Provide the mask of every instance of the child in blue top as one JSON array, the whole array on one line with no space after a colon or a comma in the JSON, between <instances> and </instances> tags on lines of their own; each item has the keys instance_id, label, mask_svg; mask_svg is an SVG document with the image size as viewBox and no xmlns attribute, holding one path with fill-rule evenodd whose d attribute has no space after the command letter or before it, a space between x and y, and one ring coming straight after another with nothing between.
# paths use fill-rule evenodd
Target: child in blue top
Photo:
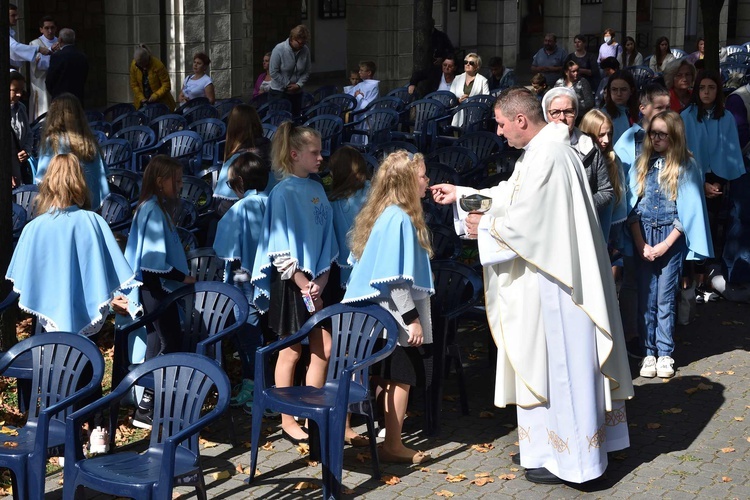
<instances>
[{"instance_id":1,"label":"child in blue top","mask_svg":"<svg viewBox=\"0 0 750 500\"><path fill-rule=\"evenodd\" d=\"M630 170L628 177L629 190L628 197L629 216L627 221L634 244L634 262L638 293L638 329L645 356L640 372L643 377L672 377L674 373L672 354L674 349L673 339L676 311L676 297L684 258L694 260L713 256L700 170L686 147L684 125L678 114L672 111L664 111L651 119L643 144L642 153Z\"/></svg>"},{"instance_id":2,"label":"child in blue top","mask_svg":"<svg viewBox=\"0 0 750 500\"><path fill-rule=\"evenodd\" d=\"M156 309L158 305L169 293L183 284L191 284L196 282L195 278L189 275L186 256L168 208L179 196L182 186L182 164L166 155L158 155L151 159L144 172L140 198L131 227L125 253L125 257L142 283L139 296L131 294L128 299L146 314ZM144 360L148 360L158 355L175 351L179 342L180 326L177 308L173 305L154 323L154 327L147 327L146 351ZM150 429L153 411L153 390L146 389L133 419L133 426Z\"/></svg>"},{"instance_id":3,"label":"child in blue top","mask_svg":"<svg viewBox=\"0 0 750 500\"><path fill-rule=\"evenodd\" d=\"M248 329L237 335L238 349L242 366L242 383L240 391L231 401L232 406L242 406L245 411L251 413L253 400L255 360L255 352L263 344L263 336L259 324L259 314L253 303L253 288L250 282L250 278L261 233L267 198L264 192L268 179L268 169L264 161L255 153L247 152L238 155L228 169L227 182L239 199L224 215L219 222L213 246L218 257L226 261L225 274L225 282L234 284L243 291L248 300L250 307L247 323Z\"/></svg>"},{"instance_id":4,"label":"child in blue top","mask_svg":"<svg viewBox=\"0 0 750 500\"><path fill-rule=\"evenodd\" d=\"M310 176L317 173L322 160L320 134L313 129L295 126L292 122L284 122L278 127L272 142L273 171L282 180L270 191L263 223L263 229L253 266L252 279L255 307L262 312L269 311L269 328L282 338L297 331L313 312L321 310L324 305L322 295L328 283L330 266L339 255L333 227L331 207L321 184ZM306 384L321 388L324 382L331 345L330 333L320 329L309 336L311 359L306 376ZM288 388L293 383L295 368L301 354L301 346L298 344L280 351L275 370L275 386ZM291 415L282 415L282 436L295 444L306 441L308 436ZM313 303L310 311L305 304L303 295L307 295Z\"/></svg>"},{"instance_id":5,"label":"child in blue top","mask_svg":"<svg viewBox=\"0 0 750 500\"><path fill-rule=\"evenodd\" d=\"M623 133L629 129L633 123L637 120L639 112L638 107L638 97L635 82L630 72L623 70L618 70L610 76L605 88L605 105L601 108L610 118L613 124L613 128L612 132L613 136L612 142L613 146L619 140Z\"/></svg>"}]
</instances>

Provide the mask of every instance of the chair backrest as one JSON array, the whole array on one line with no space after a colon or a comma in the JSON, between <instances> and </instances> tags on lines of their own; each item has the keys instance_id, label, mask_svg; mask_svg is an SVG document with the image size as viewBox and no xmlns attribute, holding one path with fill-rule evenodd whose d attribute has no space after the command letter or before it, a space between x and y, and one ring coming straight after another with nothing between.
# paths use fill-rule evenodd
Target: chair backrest
<instances>
[{"instance_id":1,"label":"chair backrest","mask_svg":"<svg viewBox=\"0 0 750 500\"><path fill-rule=\"evenodd\" d=\"M671 48L670 50L673 56L677 59L679 59L687 56L688 54L683 50L675 48Z\"/></svg>"},{"instance_id":2,"label":"chair backrest","mask_svg":"<svg viewBox=\"0 0 750 500\"><path fill-rule=\"evenodd\" d=\"M422 99L412 102L407 109L414 111L414 132L421 133L426 131L426 127L429 121L447 114L445 107L442 103L433 99Z\"/></svg>"},{"instance_id":3,"label":"chair backrest","mask_svg":"<svg viewBox=\"0 0 750 500\"><path fill-rule=\"evenodd\" d=\"M94 110L85 110L85 115L88 122L97 121L103 121L104 119L104 114L101 112Z\"/></svg>"},{"instance_id":4,"label":"chair backrest","mask_svg":"<svg viewBox=\"0 0 750 500\"><path fill-rule=\"evenodd\" d=\"M512 171L505 170L489 176L481 180L476 187L478 189L482 189L491 188L497 186L500 182L508 180L512 174Z\"/></svg>"},{"instance_id":5,"label":"chair backrest","mask_svg":"<svg viewBox=\"0 0 750 500\"><path fill-rule=\"evenodd\" d=\"M211 105L209 100L205 97L197 97L193 98L179 106L175 111L175 113L182 115L191 110L197 107L205 105Z\"/></svg>"},{"instance_id":6,"label":"chair backrest","mask_svg":"<svg viewBox=\"0 0 750 500\"><path fill-rule=\"evenodd\" d=\"M726 51L727 55L731 55L735 53L742 52L746 51L745 50L744 46L740 45L730 45L726 47Z\"/></svg>"},{"instance_id":7,"label":"chair backrest","mask_svg":"<svg viewBox=\"0 0 750 500\"><path fill-rule=\"evenodd\" d=\"M131 103L119 103L111 106L105 109L104 114L104 120L110 122L114 121L118 116L126 114L135 111L135 106Z\"/></svg>"},{"instance_id":8,"label":"chair backrest","mask_svg":"<svg viewBox=\"0 0 750 500\"><path fill-rule=\"evenodd\" d=\"M43 412L48 413L53 410L50 419L64 424L67 417L72 411L72 405L88 395L92 395L96 389L100 388L104 373L104 361L97 345L84 336L66 332L49 332L27 338L9 349L0 359L0 374L5 373L15 360L29 351L32 359L31 396L27 423L38 422ZM40 441L34 451L46 453L46 449Z\"/></svg>"},{"instance_id":9,"label":"chair backrest","mask_svg":"<svg viewBox=\"0 0 750 500\"><path fill-rule=\"evenodd\" d=\"M199 354L184 352L176 352L155 357L135 367L118 385L113 392L120 395L127 394L141 378L154 379L154 404L153 425L150 437L150 446L157 446L188 427L196 425L195 433L178 445L198 456L198 431L221 416L227 410L231 389L229 380L223 369L211 359ZM215 391L218 396L212 410L203 413L207 397Z\"/></svg>"},{"instance_id":10,"label":"chair backrest","mask_svg":"<svg viewBox=\"0 0 750 500\"><path fill-rule=\"evenodd\" d=\"M140 189L142 181L142 175L127 169L110 168L109 170L108 179L109 183L116 185L125 195L132 204L137 201L140 195Z\"/></svg>"},{"instance_id":11,"label":"chair backrest","mask_svg":"<svg viewBox=\"0 0 750 500\"><path fill-rule=\"evenodd\" d=\"M395 96L384 96L378 98L374 100L367 106L366 110L383 109L391 109L395 111L399 112L404 109L405 105L401 99Z\"/></svg>"},{"instance_id":12,"label":"chair backrest","mask_svg":"<svg viewBox=\"0 0 750 500\"><path fill-rule=\"evenodd\" d=\"M272 139L278 127L279 126L269 123L262 123L263 133L264 137L265 137L270 140Z\"/></svg>"},{"instance_id":13,"label":"chair backrest","mask_svg":"<svg viewBox=\"0 0 750 500\"><path fill-rule=\"evenodd\" d=\"M114 139L124 139L130 143L132 150L137 150L153 146L157 142L156 133L150 127L143 125L137 125L123 128L114 133L112 137Z\"/></svg>"},{"instance_id":14,"label":"chair backrest","mask_svg":"<svg viewBox=\"0 0 750 500\"><path fill-rule=\"evenodd\" d=\"M372 354L376 342L386 334L386 345L381 352L389 352L393 350L398 336L398 327L396 321L390 313L378 305L368 303L364 305L344 304L336 304L328 307L313 315L302 328L311 327L320 323L325 319L330 318L332 326L332 346L327 372L327 380L335 380L339 379L344 370L350 368ZM354 381L366 389L368 385L367 377L368 369L360 369L353 372Z\"/></svg>"},{"instance_id":15,"label":"chair backrest","mask_svg":"<svg viewBox=\"0 0 750 500\"><path fill-rule=\"evenodd\" d=\"M636 84L636 87L639 91L651 81L654 77L654 73L649 66L631 66L624 69L630 72L634 79Z\"/></svg>"},{"instance_id":16,"label":"chair backrest","mask_svg":"<svg viewBox=\"0 0 750 500\"><path fill-rule=\"evenodd\" d=\"M315 105L305 111L305 115L306 121L316 116L323 115L331 115L340 116L342 113L341 107L337 104L332 102L328 102Z\"/></svg>"},{"instance_id":17,"label":"chair backrest","mask_svg":"<svg viewBox=\"0 0 750 500\"><path fill-rule=\"evenodd\" d=\"M353 96L346 94L340 93L338 94L333 94L326 97L321 100L320 104L329 103L333 103L338 105L341 109L343 114L347 112L352 111L356 108L357 104L357 100Z\"/></svg>"},{"instance_id":18,"label":"chair backrest","mask_svg":"<svg viewBox=\"0 0 750 500\"><path fill-rule=\"evenodd\" d=\"M121 195L113 193L109 193L102 201L102 204L98 211L100 214L110 226L127 221L132 215L131 205L128 199Z\"/></svg>"},{"instance_id":19,"label":"chair backrest","mask_svg":"<svg viewBox=\"0 0 750 500\"><path fill-rule=\"evenodd\" d=\"M433 223L428 226L431 233L431 237L433 253L433 260L442 260L446 259L453 260L457 259L461 255L462 247L462 243L460 238L456 233L453 227L449 227L441 224Z\"/></svg>"},{"instance_id":20,"label":"chair backrest","mask_svg":"<svg viewBox=\"0 0 750 500\"><path fill-rule=\"evenodd\" d=\"M156 147L160 153L165 153L175 159L180 159L194 156L201 153L203 145L201 137L195 132L188 130L182 130L169 134L160 140Z\"/></svg>"},{"instance_id":21,"label":"chair backrest","mask_svg":"<svg viewBox=\"0 0 750 500\"><path fill-rule=\"evenodd\" d=\"M99 130L91 130L94 135L97 141L97 143L101 145L104 142L108 139L107 135L103 132Z\"/></svg>"},{"instance_id":22,"label":"chair backrest","mask_svg":"<svg viewBox=\"0 0 750 500\"><path fill-rule=\"evenodd\" d=\"M187 128L187 122L183 116L175 114L165 114L167 115L162 115L154 119L148 125L153 129L157 136L157 140L160 140L170 134Z\"/></svg>"},{"instance_id":23,"label":"chair backrest","mask_svg":"<svg viewBox=\"0 0 750 500\"><path fill-rule=\"evenodd\" d=\"M176 231L180 239L181 244L185 252L187 253L198 248L198 243L197 238L194 233L180 226L176 227Z\"/></svg>"},{"instance_id":24,"label":"chair backrest","mask_svg":"<svg viewBox=\"0 0 750 500\"><path fill-rule=\"evenodd\" d=\"M183 115L189 124L196 121L208 118L220 119L220 115L217 109L213 106L209 104L204 104L206 105L195 106L183 112Z\"/></svg>"},{"instance_id":25,"label":"chair backrest","mask_svg":"<svg viewBox=\"0 0 750 500\"><path fill-rule=\"evenodd\" d=\"M163 103L156 102L158 103L151 103L141 107L139 111L147 117L149 123L156 118L170 113L169 107Z\"/></svg>"},{"instance_id":26,"label":"chair backrest","mask_svg":"<svg viewBox=\"0 0 750 500\"><path fill-rule=\"evenodd\" d=\"M372 177L379 166L379 162L377 158L369 153L361 153L367 165L368 177Z\"/></svg>"},{"instance_id":27,"label":"chair backrest","mask_svg":"<svg viewBox=\"0 0 750 500\"><path fill-rule=\"evenodd\" d=\"M377 144L390 141L391 137L391 132L395 130L399 122L400 117L397 111L387 108L381 108L364 112L359 118L358 122L354 124L354 128L358 130L367 131L368 144Z\"/></svg>"},{"instance_id":28,"label":"chair backrest","mask_svg":"<svg viewBox=\"0 0 750 500\"><path fill-rule=\"evenodd\" d=\"M203 212L209 208L213 199L213 191L210 185L201 178L188 175L182 175L183 185L180 195L180 198L193 203L199 213Z\"/></svg>"},{"instance_id":29,"label":"chair backrest","mask_svg":"<svg viewBox=\"0 0 750 500\"><path fill-rule=\"evenodd\" d=\"M24 185L12 190L13 202L14 203L22 207L26 213L26 222L31 221L35 215L35 200L39 193L38 186L36 185Z\"/></svg>"},{"instance_id":30,"label":"chair backrest","mask_svg":"<svg viewBox=\"0 0 750 500\"><path fill-rule=\"evenodd\" d=\"M257 111L260 117L264 117L268 113L272 111L286 111L291 113L292 107L291 102L285 99L271 99L266 102L258 107L257 106Z\"/></svg>"},{"instance_id":31,"label":"chair backrest","mask_svg":"<svg viewBox=\"0 0 750 500\"><path fill-rule=\"evenodd\" d=\"M329 154L337 147L340 142L342 133L344 126L343 120L337 115L324 115L315 116L304 123L304 126L312 128L318 131L321 136L322 149Z\"/></svg>"},{"instance_id":32,"label":"chair backrest","mask_svg":"<svg viewBox=\"0 0 750 500\"><path fill-rule=\"evenodd\" d=\"M478 165L478 159L476 154L466 147L458 146L449 146L438 149L433 152L428 154L425 158L427 162L434 161L444 164L451 168L459 174L464 174Z\"/></svg>"},{"instance_id":33,"label":"chair backrest","mask_svg":"<svg viewBox=\"0 0 750 500\"><path fill-rule=\"evenodd\" d=\"M465 102L455 108L456 112L461 114L462 118L460 128L463 133L485 130L486 128L485 124L491 115L491 107L482 102L474 101L476 102Z\"/></svg>"},{"instance_id":34,"label":"chair backrest","mask_svg":"<svg viewBox=\"0 0 750 500\"><path fill-rule=\"evenodd\" d=\"M741 82L748 74L750 70L750 66L730 62L720 63L720 72L725 88L737 88L741 86Z\"/></svg>"},{"instance_id":35,"label":"chair backrest","mask_svg":"<svg viewBox=\"0 0 750 500\"><path fill-rule=\"evenodd\" d=\"M129 127L147 124L149 120L146 115L138 111L132 111L132 112L118 116L115 120L112 121L112 131L117 131Z\"/></svg>"},{"instance_id":36,"label":"chair backrest","mask_svg":"<svg viewBox=\"0 0 750 500\"><path fill-rule=\"evenodd\" d=\"M16 239L20 236L21 232L27 221L27 214L25 209L20 205L16 203L12 202L12 226L13 238Z\"/></svg>"},{"instance_id":37,"label":"chair backrest","mask_svg":"<svg viewBox=\"0 0 750 500\"><path fill-rule=\"evenodd\" d=\"M419 152L417 146L411 143L403 141L389 141L387 142L379 143L374 149L374 156L380 161L381 161L390 154L398 150L404 150L410 153L415 154Z\"/></svg>"},{"instance_id":38,"label":"chair backrest","mask_svg":"<svg viewBox=\"0 0 750 500\"><path fill-rule=\"evenodd\" d=\"M326 86L322 86L315 90L312 94L314 98L314 103L319 103L323 99L328 96L336 94L338 91L337 87L333 85L328 85Z\"/></svg>"},{"instance_id":39,"label":"chair backrest","mask_svg":"<svg viewBox=\"0 0 750 500\"><path fill-rule=\"evenodd\" d=\"M445 319L454 319L478 303L484 291L482 277L472 268L459 262L451 260L436 261L431 263L434 279L435 293L432 297L432 310Z\"/></svg>"},{"instance_id":40,"label":"chair backrest","mask_svg":"<svg viewBox=\"0 0 750 500\"><path fill-rule=\"evenodd\" d=\"M414 95L408 92L408 87L403 87L397 88L388 92L387 96L397 97L402 101L405 106L414 100Z\"/></svg>"},{"instance_id":41,"label":"chair backrest","mask_svg":"<svg viewBox=\"0 0 750 500\"><path fill-rule=\"evenodd\" d=\"M277 126L284 122L289 121L293 121L293 116L291 111L285 110L270 110L264 115L262 119L262 123L269 123Z\"/></svg>"},{"instance_id":42,"label":"chair backrest","mask_svg":"<svg viewBox=\"0 0 750 500\"><path fill-rule=\"evenodd\" d=\"M466 99L463 103L479 102L487 105L492 109L496 100L496 96L489 94L481 94L479 95L471 96Z\"/></svg>"},{"instance_id":43,"label":"chair backrest","mask_svg":"<svg viewBox=\"0 0 750 500\"><path fill-rule=\"evenodd\" d=\"M223 260L218 257L212 247L201 247L187 253L188 268L190 276L194 277L199 281L216 281L223 282L224 278L225 264Z\"/></svg>"},{"instance_id":44,"label":"chair backrest","mask_svg":"<svg viewBox=\"0 0 750 500\"><path fill-rule=\"evenodd\" d=\"M726 61L727 63L745 64L746 65L750 63L750 53L743 51L737 52L731 54L727 56Z\"/></svg>"},{"instance_id":45,"label":"chair backrest","mask_svg":"<svg viewBox=\"0 0 750 500\"><path fill-rule=\"evenodd\" d=\"M225 137L226 135L226 125L220 120L216 118L206 118L191 122L187 128L199 134L204 143L213 143Z\"/></svg>"},{"instance_id":46,"label":"chair backrest","mask_svg":"<svg viewBox=\"0 0 750 500\"><path fill-rule=\"evenodd\" d=\"M122 168L130 165L132 157L132 149L128 141L124 139L109 139L100 145L100 149L103 161L108 168Z\"/></svg>"},{"instance_id":47,"label":"chair backrest","mask_svg":"<svg viewBox=\"0 0 750 500\"><path fill-rule=\"evenodd\" d=\"M455 94L449 91L441 90L443 91L435 91L430 93L425 96L425 99L432 99L436 100L440 102L447 108L452 108L458 105L458 99Z\"/></svg>"},{"instance_id":48,"label":"chair backrest","mask_svg":"<svg viewBox=\"0 0 750 500\"><path fill-rule=\"evenodd\" d=\"M104 133L108 138L112 131L112 123L105 121L92 121L94 122L89 122L89 126L92 131L98 131Z\"/></svg>"},{"instance_id":49,"label":"chair backrest","mask_svg":"<svg viewBox=\"0 0 750 500\"><path fill-rule=\"evenodd\" d=\"M229 98L225 99L217 100L214 105L220 117L230 112L236 106L243 103L242 99L236 98Z\"/></svg>"},{"instance_id":50,"label":"chair backrest","mask_svg":"<svg viewBox=\"0 0 750 500\"><path fill-rule=\"evenodd\" d=\"M495 163L496 167L496 172L501 173L506 173L511 174L514 170L516 162L523 152L523 150L509 147L503 150L500 154Z\"/></svg>"},{"instance_id":51,"label":"chair backrest","mask_svg":"<svg viewBox=\"0 0 750 500\"><path fill-rule=\"evenodd\" d=\"M178 228L191 229L194 227L198 219L198 215L196 207L194 203L190 201L181 198L174 204L172 216L175 224ZM189 249L193 249L197 247L197 243L196 245Z\"/></svg>"},{"instance_id":52,"label":"chair backrest","mask_svg":"<svg viewBox=\"0 0 750 500\"><path fill-rule=\"evenodd\" d=\"M210 185L212 190L215 190L217 185L219 176L221 169L221 165L212 165L196 173L195 177L199 178Z\"/></svg>"},{"instance_id":53,"label":"chair backrest","mask_svg":"<svg viewBox=\"0 0 750 500\"><path fill-rule=\"evenodd\" d=\"M478 131L465 134L454 144L457 146L464 147L472 151L476 155L480 162L503 150L504 146L504 140L494 132L486 131Z\"/></svg>"}]
</instances>

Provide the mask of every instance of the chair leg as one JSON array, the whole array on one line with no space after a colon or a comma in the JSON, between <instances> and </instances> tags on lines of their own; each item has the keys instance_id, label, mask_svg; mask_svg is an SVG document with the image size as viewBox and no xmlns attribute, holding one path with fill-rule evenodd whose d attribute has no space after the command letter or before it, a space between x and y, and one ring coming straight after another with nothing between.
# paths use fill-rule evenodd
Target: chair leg
<instances>
[{"instance_id":1,"label":"chair leg","mask_svg":"<svg viewBox=\"0 0 750 500\"><path fill-rule=\"evenodd\" d=\"M200 500L207 500L207 494L204 476L203 477L202 469L198 473L198 481L195 485L196 493L196 497Z\"/></svg>"},{"instance_id":2,"label":"chair leg","mask_svg":"<svg viewBox=\"0 0 750 500\"><path fill-rule=\"evenodd\" d=\"M377 444L375 430L373 410L371 402L366 403L367 416L367 429L370 445L371 461L373 469L373 478L376 480L380 480L379 458L377 452Z\"/></svg>"},{"instance_id":3,"label":"chair leg","mask_svg":"<svg viewBox=\"0 0 750 500\"><path fill-rule=\"evenodd\" d=\"M264 408L264 398L256 393L254 396L254 401L252 418L251 439L251 462L248 483L252 483L254 479L257 463L258 450L262 427L262 419Z\"/></svg>"},{"instance_id":4,"label":"chair leg","mask_svg":"<svg viewBox=\"0 0 750 500\"><path fill-rule=\"evenodd\" d=\"M455 359L456 370L459 386L460 400L462 412L463 415L469 415L468 396L466 386L466 384L459 347L454 344L448 347L449 357L450 361Z\"/></svg>"}]
</instances>

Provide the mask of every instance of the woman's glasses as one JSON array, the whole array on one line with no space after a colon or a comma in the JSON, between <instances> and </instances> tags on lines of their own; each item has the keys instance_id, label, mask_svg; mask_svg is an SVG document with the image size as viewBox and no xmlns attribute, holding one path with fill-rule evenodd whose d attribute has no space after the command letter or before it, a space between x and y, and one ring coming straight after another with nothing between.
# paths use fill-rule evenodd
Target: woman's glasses
<instances>
[{"instance_id":1,"label":"woman's glasses","mask_svg":"<svg viewBox=\"0 0 750 500\"><path fill-rule=\"evenodd\" d=\"M663 132L657 131L651 131L650 130L649 135L652 140L657 140L662 141L668 138L668 134Z\"/></svg>"},{"instance_id":2,"label":"woman's glasses","mask_svg":"<svg viewBox=\"0 0 750 500\"><path fill-rule=\"evenodd\" d=\"M478 64L474 61L468 60L464 60L464 65L468 65L474 67Z\"/></svg>"}]
</instances>

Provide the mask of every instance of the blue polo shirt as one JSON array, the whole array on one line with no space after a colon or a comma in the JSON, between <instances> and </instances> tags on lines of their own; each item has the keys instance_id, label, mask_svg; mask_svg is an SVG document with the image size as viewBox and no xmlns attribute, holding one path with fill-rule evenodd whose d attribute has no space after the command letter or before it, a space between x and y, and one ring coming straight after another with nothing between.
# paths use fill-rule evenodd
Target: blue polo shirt
<instances>
[{"instance_id":1,"label":"blue polo shirt","mask_svg":"<svg viewBox=\"0 0 750 500\"><path fill-rule=\"evenodd\" d=\"M531 66L539 66L562 67L567 54L566 50L558 46L552 54L547 54L544 48L540 49L533 57ZM557 79L561 77L561 72L556 71L554 72L541 72L545 77L548 88L552 88L554 85Z\"/></svg>"}]
</instances>

